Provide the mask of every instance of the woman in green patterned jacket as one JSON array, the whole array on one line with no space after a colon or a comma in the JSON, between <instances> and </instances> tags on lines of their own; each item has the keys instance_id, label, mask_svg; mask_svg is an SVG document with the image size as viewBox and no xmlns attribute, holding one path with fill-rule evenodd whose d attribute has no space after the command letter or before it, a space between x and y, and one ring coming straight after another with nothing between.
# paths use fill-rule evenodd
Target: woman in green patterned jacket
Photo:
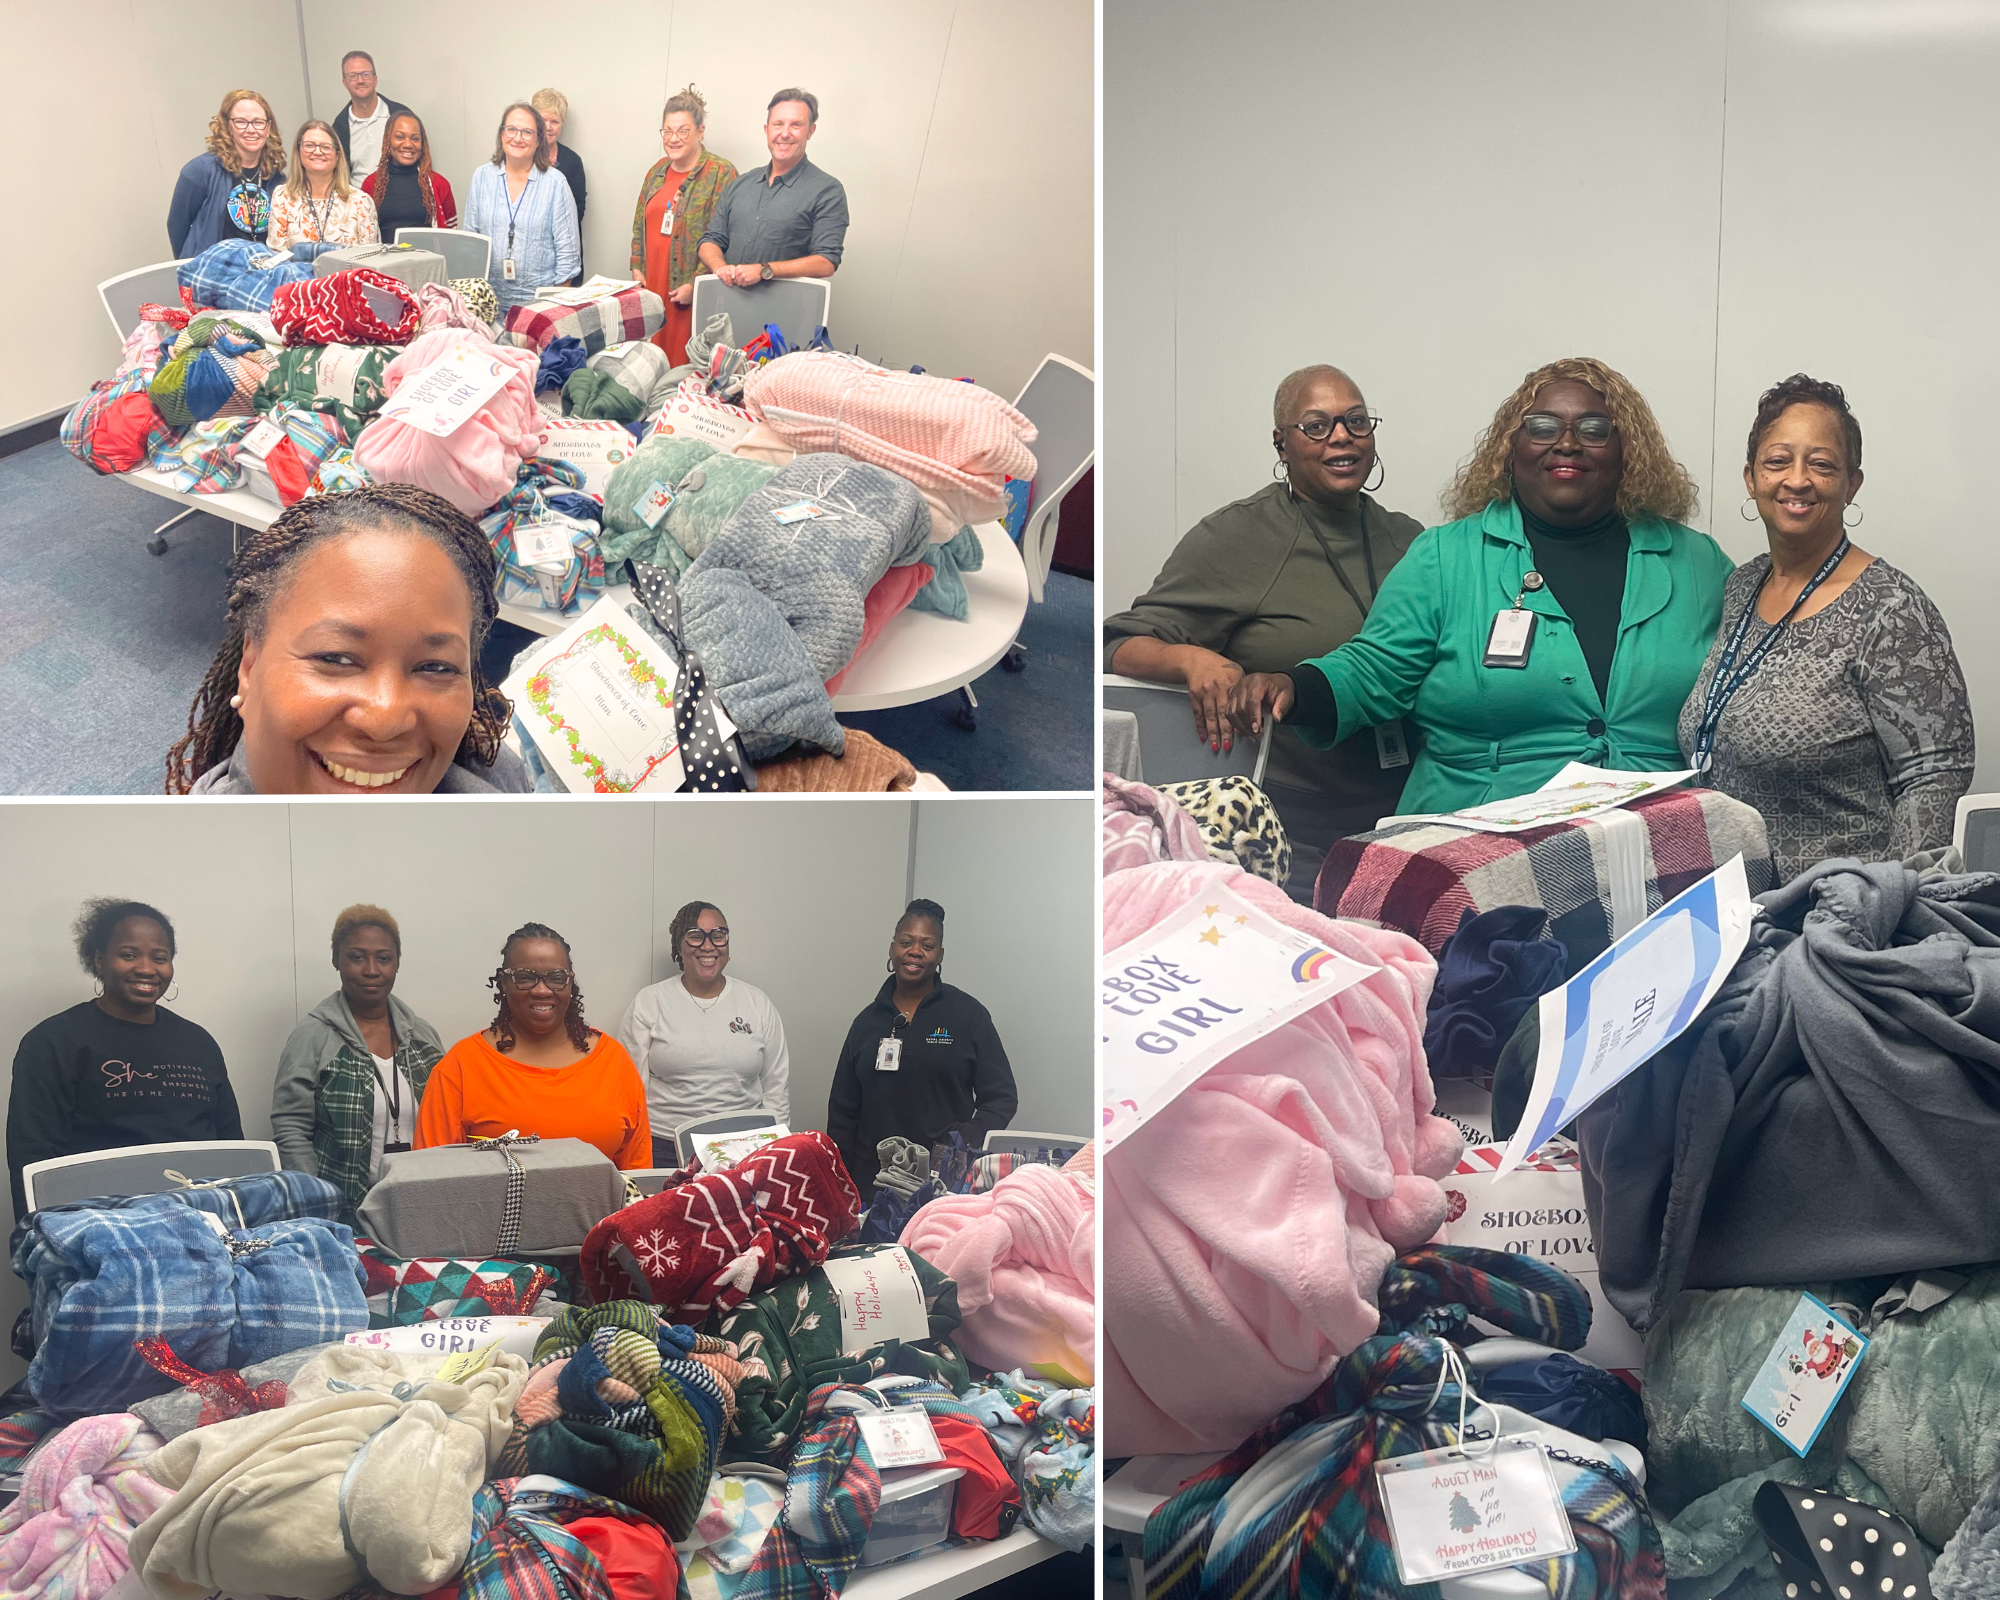
<instances>
[{"instance_id":1,"label":"woman in green patterned jacket","mask_svg":"<svg viewBox=\"0 0 2000 1600\"><path fill-rule=\"evenodd\" d=\"M691 305L693 279L703 271L696 252L721 193L739 177L733 163L704 149L705 101L692 84L666 102L661 127L663 154L643 180L635 211L630 262L631 276L662 297L666 308L665 325L652 339L677 367L687 362L686 344L692 329Z\"/></svg>"},{"instance_id":2,"label":"woman in green patterned jacket","mask_svg":"<svg viewBox=\"0 0 2000 1600\"><path fill-rule=\"evenodd\" d=\"M410 1149L423 1090L444 1049L437 1031L392 993L401 960L400 932L394 916L377 906L352 905L337 916L332 935L333 964L340 976L340 988L314 1008L286 1041L274 1087L271 1123L284 1167L316 1174L342 1190L345 1219L348 1223L380 1170L384 1154Z\"/></svg>"}]
</instances>

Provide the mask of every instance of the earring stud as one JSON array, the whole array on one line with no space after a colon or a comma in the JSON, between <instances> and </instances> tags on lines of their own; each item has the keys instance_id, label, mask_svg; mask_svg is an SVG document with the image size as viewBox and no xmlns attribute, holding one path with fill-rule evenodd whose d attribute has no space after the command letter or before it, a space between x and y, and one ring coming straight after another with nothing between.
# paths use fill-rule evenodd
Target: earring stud
<instances>
[{"instance_id":1,"label":"earring stud","mask_svg":"<svg viewBox=\"0 0 2000 1600\"><path fill-rule=\"evenodd\" d=\"M235 710L240 710L243 703L243 698L240 693L231 696L228 703L231 708Z\"/></svg>"}]
</instances>

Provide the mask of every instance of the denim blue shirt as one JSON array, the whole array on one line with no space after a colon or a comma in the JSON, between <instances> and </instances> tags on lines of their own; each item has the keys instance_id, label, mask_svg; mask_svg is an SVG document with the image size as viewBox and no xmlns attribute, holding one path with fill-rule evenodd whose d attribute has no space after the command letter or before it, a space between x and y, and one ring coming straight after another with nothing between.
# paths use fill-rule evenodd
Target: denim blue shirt
<instances>
[{"instance_id":1,"label":"denim blue shirt","mask_svg":"<svg viewBox=\"0 0 2000 1600\"><path fill-rule=\"evenodd\" d=\"M504 168L489 162L476 167L471 177L461 227L492 240L488 279L503 310L534 300L542 288L562 284L578 273L581 263L579 222L570 186L556 168L532 171L521 197L510 205ZM510 226L513 231L512 257L517 271L512 282L504 277Z\"/></svg>"}]
</instances>

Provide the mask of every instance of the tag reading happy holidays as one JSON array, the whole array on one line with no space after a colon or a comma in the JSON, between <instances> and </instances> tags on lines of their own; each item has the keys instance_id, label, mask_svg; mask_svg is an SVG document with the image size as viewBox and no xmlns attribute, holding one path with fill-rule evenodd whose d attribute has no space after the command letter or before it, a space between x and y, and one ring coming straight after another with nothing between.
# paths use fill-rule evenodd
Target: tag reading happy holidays
<instances>
[{"instance_id":1,"label":"tag reading happy holidays","mask_svg":"<svg viewBox=\"0 0 2000 1600\"><path fill-rule=\"evenodd\" d=\"M1807 1455L1871 1342L1811 1294L1804 1293L1740 1403L1799 1457Z\"/></svg>"},{"instance_id":2,"label":"tag reading happy holidays","mask_svg":"<svg viewBox=\"0 0 2000 1600\"><path fill-rule=\"evenodd\" d=\"M1411 1586L1575 1553L1575 1538L1545 1453L1531 1441L1502 1439L1475 1455L1445 1448L1377 1461L1377 1486L1403 1585Z\"/></svg>"},{"instance_id":3,"label":"tag reading happy holidays","mask_svg":"<svg viewBox=\"0 0 2000 1600\"><path fill-rule=\"evenodd\" d=\"M921 1341L932 1335L920 1284L905 1250L892 1247L864 1256L830 1258L822 1269L837 1302L841 1328L841 1348L843 1355L857 1355L886 1340Z\"/></svg>"}]
</instances>

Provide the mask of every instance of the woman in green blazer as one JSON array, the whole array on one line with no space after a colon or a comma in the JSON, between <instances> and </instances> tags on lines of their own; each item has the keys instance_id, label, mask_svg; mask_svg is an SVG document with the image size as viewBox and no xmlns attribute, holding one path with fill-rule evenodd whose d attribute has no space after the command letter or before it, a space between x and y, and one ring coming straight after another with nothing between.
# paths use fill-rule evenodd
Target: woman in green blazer
<instances>
[{"instance_id":1,"label":"woman in green blazer","mask_svg":"<svg viewBox=\"0 0 2000 1600\"><path fill-rule=\"evenodd\" d=\"M1338 649L1285 672L1247 675L1236 687L1230 711L1238 727L1257 735L1267 715L1295 727L1308 745L1330 746L1359 729L1406 717L1422 739L1402 800L1402 814L1438 813L1531 792L1571 760L1622 770L1678 769L1677 718L1718 626L1723 588L1733 565L1711 538L1684 525L1696 506L1695 484L1674 458L1647 403L1622 376L1595 360L1571 358L1532 371L1501 407L1446 499L1457 520L1425 531L1386 578L1361 634Z\"/></svg>"}]
</instances>

